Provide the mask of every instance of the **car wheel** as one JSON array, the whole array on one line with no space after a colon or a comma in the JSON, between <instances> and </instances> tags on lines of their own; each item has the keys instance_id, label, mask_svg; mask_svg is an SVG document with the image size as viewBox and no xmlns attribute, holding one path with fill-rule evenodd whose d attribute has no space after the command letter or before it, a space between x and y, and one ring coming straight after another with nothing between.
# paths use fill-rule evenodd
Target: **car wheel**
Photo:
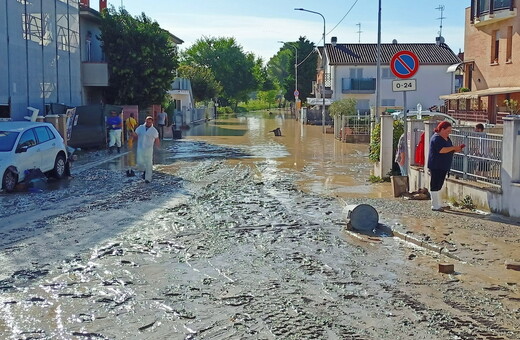
<instances>
[{"instance_id":1,"label":"car wheel","mask_svg":"<svg viewBox=\"0 0 520 340\"><path fill-rule=\"evenodd\" d=\"M60 154L56 157L54 168L52 173L55 178L60 179L64 177L66 169L66 161L64 156Z\"/></svg>"},{"instance_id":2,"label":"car wheel","mask_svg":"<svg viewBox=\"0 0 520 340\"><path fill-rule=\"evenodd\" d=\"M15 188L17 183L17 176L14 172L10 170L6 170L3 176L2 183L2 187L5 191L10 192L14 191Z\"/></svg>"}]
</instances>

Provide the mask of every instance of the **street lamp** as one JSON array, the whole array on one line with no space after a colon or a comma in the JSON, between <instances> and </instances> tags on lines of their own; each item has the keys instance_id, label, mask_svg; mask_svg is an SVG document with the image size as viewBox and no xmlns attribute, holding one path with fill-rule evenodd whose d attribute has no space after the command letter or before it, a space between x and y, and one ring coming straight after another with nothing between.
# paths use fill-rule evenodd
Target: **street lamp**
<instances>
[{"instance_id":1,"label":"street lamp","mask_svg":"<svg viewBox=\"0 0 520 340\"><path fill-rule=\"evenodd\" d=\"M298 80L297 82L298 77L297 68L298 64L297 62L298 56L298 52L297 47L289 43L287 43L283 41L278 41L278 43L282 43L285 45L291 46L295 51L295 62L294 66L295 72L295 92L299 91L298 90ZM296 107L296 103L298 100L298 96L295 95L295 109Z\"/></svg>"},{"instance_id":2,"label":"street lamp","mask_svg":"<svg viewBox=\"0 0 520 340\"><path fill-rule=\"evenodd\" d=\"M325 18L321 13L309 10L302 8L295 8L294 10L304 11L307 12L319 15L322 17L323 21L323 45L322 66L323 71L322 82L322 129L324 133L325 131L325 52L326 44L325 46L326 40L326 23Z\"/></svg>"}]
</instances>

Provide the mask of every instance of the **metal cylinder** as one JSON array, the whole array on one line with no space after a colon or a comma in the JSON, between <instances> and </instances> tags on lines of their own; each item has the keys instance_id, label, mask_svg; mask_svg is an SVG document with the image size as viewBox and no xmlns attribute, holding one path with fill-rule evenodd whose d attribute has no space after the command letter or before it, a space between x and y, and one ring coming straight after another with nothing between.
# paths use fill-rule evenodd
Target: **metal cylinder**
<instances>
[{"instance_id":1,"label":"metal cylinder","mask_svg":"<svg viewBox=\"0 0 520 340\"><path fill-rule=\"evenodd\" d=\"M365 204L359 204L355 205L347 205L344 209L349 226L353 229L359 231L365 231L365 232L374 230L377 226L379 217L377 211L371 205Z\"/></svg>"}]
</instances>

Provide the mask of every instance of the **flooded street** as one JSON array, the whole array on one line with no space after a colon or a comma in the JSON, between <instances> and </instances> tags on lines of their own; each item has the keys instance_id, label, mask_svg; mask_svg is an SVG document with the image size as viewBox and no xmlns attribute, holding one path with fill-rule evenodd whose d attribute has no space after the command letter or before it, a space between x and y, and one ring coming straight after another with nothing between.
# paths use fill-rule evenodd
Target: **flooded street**
<instances>
[{"instance_id":1,"label":"flooded street","mask_svg":"<svg viewBox=\"0 0 520 340\"><path fill-rule=\"evenodd\" d=\"M316 126L303 126L283 113L223 118L190 128L181 141L165 140L157 153L152 184L145 184L139 176L126 178L125 171L135 164L135 154L107 156L105 151L88 153L73 169L74 179L50 184L49 189L37 194L21 193L0 195L0 339L426 339L520 339L520 301L518 273L498 273L494 283L476 267L475 252L462 246L455 274L439 274L436 266L448 258L382 233L361 236L346 230L345 204L371 203L380 213L380 222L388 227L428 221L428 228L434 228L440 219L430 211L426 202L393 199L389 183L369 184L368 145L339 143ZM512 240L507 246L517 250L520 236L505 233L497 236ZM280 127L282 136L269 132ZM405 217L416 216L416 220L401 220ZM468 226L476 221L468 218Z\"/></svg>"}]
</instances>

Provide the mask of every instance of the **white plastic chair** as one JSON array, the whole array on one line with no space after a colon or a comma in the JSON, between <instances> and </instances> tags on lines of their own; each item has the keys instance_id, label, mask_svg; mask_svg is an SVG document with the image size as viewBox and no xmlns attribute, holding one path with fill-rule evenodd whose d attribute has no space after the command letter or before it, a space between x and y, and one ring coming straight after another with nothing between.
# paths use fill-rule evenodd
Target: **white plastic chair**
<instances>
[{"instance_id":1,"label":"white plastic chair","mask_svg":"<svg viewBox=\"0 0 520 340\"><path fill-rule=\"evenodd\" d=\"M24 116L24 119L28 120L32 122L36 122L36 120L38 116L40 110L33 107L27 107L28 110L32 111L32 115L28 116Z\"/></svg>"}]
</instances>

